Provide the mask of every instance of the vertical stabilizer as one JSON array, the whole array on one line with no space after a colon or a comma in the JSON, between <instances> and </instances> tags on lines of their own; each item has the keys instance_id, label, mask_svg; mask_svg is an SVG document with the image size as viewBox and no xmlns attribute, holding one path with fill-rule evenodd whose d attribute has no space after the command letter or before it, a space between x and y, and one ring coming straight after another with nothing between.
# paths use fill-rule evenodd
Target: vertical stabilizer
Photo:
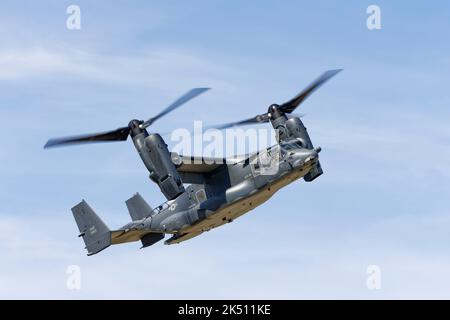
<instances>
[{"instance_id":1,"label":"vertical stabilizer","mask_svg":"<svg viewBox=\"0 0 450 320\"><path fill-rule=\"evenodd\" d=\"M76 222L80 231L80 235L84 241L89 255L95 254L110 246L111 242L111 234L109 229L104 222L100 219L89 205L83 200L71 209Z\"/></svg>"},{"instance_id":2,"label":"vertical stabilizer","mask_svg":"<svg viewBox=\"0 0 450 320\"><path fill-rule=\"evenodd\" d=\"M140 220L147 217L151 215L152 209L139 193L136 193L135 195L126 201L126 204L130 215L133 221Z\"/></svg>"}]
</instances>

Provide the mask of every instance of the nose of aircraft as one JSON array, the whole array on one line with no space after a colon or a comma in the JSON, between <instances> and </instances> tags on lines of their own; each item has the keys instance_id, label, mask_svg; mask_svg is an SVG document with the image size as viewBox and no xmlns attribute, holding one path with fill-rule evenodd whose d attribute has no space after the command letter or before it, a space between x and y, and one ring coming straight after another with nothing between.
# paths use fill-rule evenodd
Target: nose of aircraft
<instances>
[{"instance_id":1,"label":"nose of aircraft","mask_svg":"<svg viewBox=\"0 0 450 320\"><path fill-rule=\"evenodd\" d=\"M312 149L302 149L296 150L292 156L293 160L293 166L296 167L301 166L307 163L308 162L315 160L318 158L318 154L321 150L319 146L319 148Z\"/></svg>"}]
</instances>

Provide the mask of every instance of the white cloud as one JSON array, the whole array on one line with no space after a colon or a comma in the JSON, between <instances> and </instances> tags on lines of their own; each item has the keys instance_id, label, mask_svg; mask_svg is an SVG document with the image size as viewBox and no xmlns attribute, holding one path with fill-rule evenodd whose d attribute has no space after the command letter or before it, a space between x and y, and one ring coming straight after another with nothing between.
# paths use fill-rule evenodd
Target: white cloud
<instances>
[{"instance_id":1,"label":"white cloud","mask_svg":"<svg viewBox=\"0 0 450 320\"><path fill-rule=\"evenodd\" d=\"M0 80L27 80L47 79L51 76L68 77L77 77L86 81L93 81L107 83L145 85L163 89L169 83L173 84L171 90L177 90L180 85L184 90L187 84L194 83L198 86L205 85L215 85L230 89L234 86L220 79L226 74L238 73L238 70L212 61L206 57L196 53L166 48L156 48L130 55L101 55L87 51L80 50L67 47L63 50L55 48L43 47L33 47L29 48L20 48L0 51Z\"/></svg>"}]
</instances>

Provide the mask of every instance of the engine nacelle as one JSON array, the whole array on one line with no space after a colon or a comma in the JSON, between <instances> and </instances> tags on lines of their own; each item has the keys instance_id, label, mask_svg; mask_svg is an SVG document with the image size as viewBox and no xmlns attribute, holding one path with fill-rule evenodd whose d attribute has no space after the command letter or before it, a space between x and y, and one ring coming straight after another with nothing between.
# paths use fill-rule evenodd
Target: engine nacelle
<instances>
[{"instance_id":1,"label":"engine nacelle","mask_svg":"<svg viewBox=\"0 0 450 320\"><path fill-rule=\"evenodd\" d=\"M279 105L270 105L268 111L269 116L270 114L270 120L273 127L277 132L277 137L279 142L286 141L295 138L301 143L303 148L314 149L306 129L301 120L297 117L288 118L285 113L279 111Z\"/></svg>"},{"instance_id":2,"label":"engine nacelle","mask_svg":"<svg viewBox=\"0 0 450 320\"><path fill-rule=\"evenodd\" d=\"M158 184L161 190L168 200L173 199L185 191L182 181L172 161L171 156L166 144L159 134L152 134L145 138L145 143L152 166L150 177L154 182Z\"/></svg>"},{"instance_id":3,"label":"engine nacelle","mask_svg":"<svg viewBox=\"0 0 450 320\"><path fill-rule=\"evenodd\" d=\"M172 200L185 191L182 181L171 158L171 155L165 142L159 134L148 134L146 130L136 127L136 132L132 132L132 136L134 144L144 164L150 173L150 179L156 183L160 188L162 192L168 200Z\"/></svg>"},{"instance_id":4,"label":"engine nacelle","mask_svg":"<svg viewBox=\"0 0 450 320\"><path fill-rule=\"evenodd\" d=\"M303 147L307 149L313 149L313 145L305 127L302 122L298 117L294 117L287 120L284 125L288 133L289 138L296 138L301 142L302 146Z\"/></svg>"}]
</instances>

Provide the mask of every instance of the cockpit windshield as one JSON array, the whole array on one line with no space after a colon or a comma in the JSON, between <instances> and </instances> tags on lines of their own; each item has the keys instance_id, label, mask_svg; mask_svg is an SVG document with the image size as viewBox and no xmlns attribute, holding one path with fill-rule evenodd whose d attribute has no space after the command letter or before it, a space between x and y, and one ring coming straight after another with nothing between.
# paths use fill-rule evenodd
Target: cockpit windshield
<instances>
[{"instance_id":1,"label":"cockpit windshield","mask_svg":"<svg viewBox=\"0 0 450 320\"><path fill-rule=\"evenodd\" d=\"M298 149L302 147L299 141L295 140L291 140L284 142L280 143L280 146L282 150L286 151L290 151L296 149Z\"/></svg>"}]
</instances>

